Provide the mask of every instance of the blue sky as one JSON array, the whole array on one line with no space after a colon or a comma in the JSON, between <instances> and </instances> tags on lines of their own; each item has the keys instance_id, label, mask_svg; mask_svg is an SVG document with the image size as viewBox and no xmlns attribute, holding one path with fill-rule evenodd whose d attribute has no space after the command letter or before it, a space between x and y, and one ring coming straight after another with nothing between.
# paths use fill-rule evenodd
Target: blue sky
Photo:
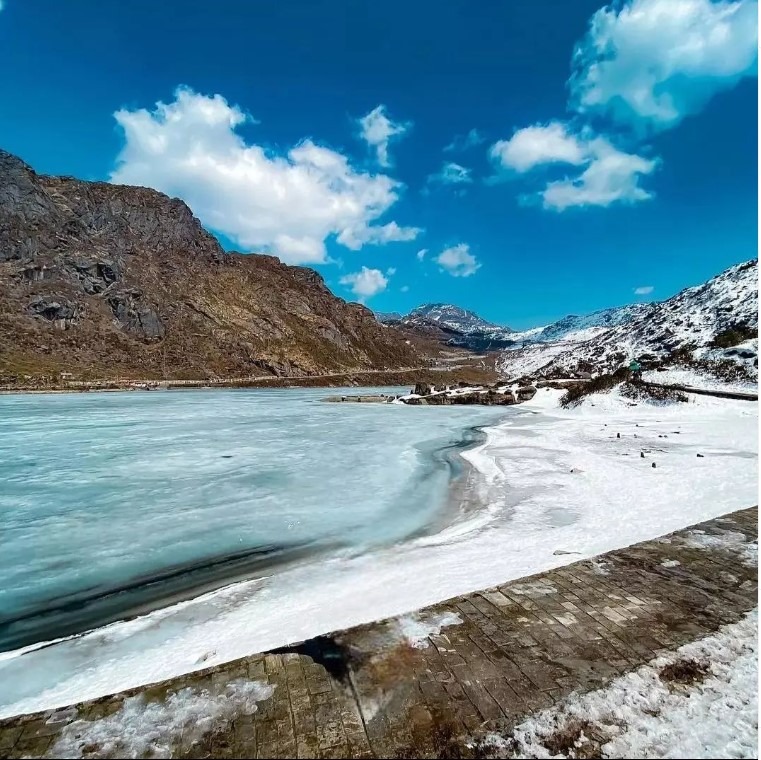
<instances>
[{"instance_id":1,"label":"blue sky","mask_svg":"<svg viewBox=\"0 0 761 760\"><path fill-rule=\"evenodd\" d=\"M463 0L404 2L277 1L135 0L125 3L2 0L0 43L6 65L0 100L0 147L19 155L40 172L149 185L185 199L228 249L272 252L289 262L316 266L336 293L383 311L406 310L430 300L452 302L519 329L617 304L667 297L757 253L757 8L751 0L632 0L609 7L584 0L485 1L477 5Z\"/></svg>"}]
</instances>

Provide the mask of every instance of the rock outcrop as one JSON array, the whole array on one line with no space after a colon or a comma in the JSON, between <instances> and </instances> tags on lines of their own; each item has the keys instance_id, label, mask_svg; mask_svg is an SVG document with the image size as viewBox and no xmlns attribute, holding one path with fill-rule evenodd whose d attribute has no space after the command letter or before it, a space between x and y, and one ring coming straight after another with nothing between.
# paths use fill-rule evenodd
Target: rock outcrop
<instances>
[{"instance_id":1,"label":"rock outcrop","mask_svg":"<svg viewBox=\"0 0 761 760\"><path fill-rule=\"evenodd\" d=\"M418 382L410 396L399 398L404 403L410 405L473 405L504 406L517 404L532 399L538 389L533 386L519 386L513 390L504 385L464 387L438 387Z\"/></svg>"},{"instance_id":2,"label":"rock outcrop","mask_svg":"<svg viewBox=\"0 0 761 760\"><path fill-rule=\"evenodd\" d=\"M379 324L367 308L334 297L316 271L289 266L268 255L227 253L202 226L185 203L150 189L38 175L18 158L0 150L0 376L12 382L14 377L69 371L80 377L200 378L260 374L291 375L418 366L421 362L415 351L396 329Z\"/></svg>"}]
</instances>

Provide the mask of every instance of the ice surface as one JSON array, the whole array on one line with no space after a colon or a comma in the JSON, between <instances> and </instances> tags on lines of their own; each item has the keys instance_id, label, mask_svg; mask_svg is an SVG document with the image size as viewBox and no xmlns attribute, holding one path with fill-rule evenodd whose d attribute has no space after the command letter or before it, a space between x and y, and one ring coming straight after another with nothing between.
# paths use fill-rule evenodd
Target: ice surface
<instances>
[{"instance_id":1,"label":"ice surface","mask_svg":"<svg viewBox=\"0 0 761 760\"><path fill-rule=\"evenodd\" d=\"M75 605L129 587L130 592L100 603L113 611L163 590L156 583L149 592L148 583L161 575L168 594L192 586L191 569L201 582L224 575L225 564L249 553L250 562L297 547L358 549L393 542L425 527L445 501L451 471L440 450L462 443L466 427L493 421L506 413L488 409L441 414L434 410L406 410L390 405L342 405L319 403L329 390L282 390L0 396L0 650L4 644L3 622L56 605Z\"/></svg>"}]
</instances>

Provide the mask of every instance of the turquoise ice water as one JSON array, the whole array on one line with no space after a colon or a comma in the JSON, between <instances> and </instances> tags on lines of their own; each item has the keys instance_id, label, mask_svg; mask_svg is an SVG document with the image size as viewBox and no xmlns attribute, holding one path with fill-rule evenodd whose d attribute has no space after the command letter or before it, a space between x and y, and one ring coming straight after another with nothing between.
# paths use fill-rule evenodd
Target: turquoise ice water
<instances>
[{"instance_id":1,"label":"turquoise ice water","mask_svg":"<svg viewBox=\"0 0 761 760\"><path fill-rule=\"evenodd\" d=\"M135 605L134 586L173 573L187 576L184 591L197 582L184 571L217 563L216 580L227 571L230 558L300 547L313 551L337 546L361 549L399 540L422 529L435 517L445 501L451 470L442 452L462 444L467 429L495 421L505 410L468 407L410 407L382 404L332 404L319 402L336 389L281 389L0 396L0 650L30 642L7 635L15 620L49 614L31 637L37 641L62 632L53 625L60 608L82 606L81 602L109 596L109 620ZM71 624L83 628L101 623L96 612Z\"/></svg>"}]
</instances>

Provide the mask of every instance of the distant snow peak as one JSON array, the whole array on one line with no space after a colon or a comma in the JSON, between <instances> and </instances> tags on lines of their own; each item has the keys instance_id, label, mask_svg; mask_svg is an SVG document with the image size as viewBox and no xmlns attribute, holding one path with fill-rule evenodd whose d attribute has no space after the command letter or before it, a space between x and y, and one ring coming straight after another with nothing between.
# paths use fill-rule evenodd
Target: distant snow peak
<instances>
[{"instance_id":1,"label":"distant snow peak","mask_svg":"<svg viewBox=\"0 0 761 760\"><path fill-rule=\"evenodd\" d=\"M466 334L478 332L488 332L496 330L511 332L509 328L499 326L484 319L474 312L454 305L442 303L432 303L419 306L407 315L408 319L420 318L434 322L444 327Z\"/></svg>"}]
</instances>

